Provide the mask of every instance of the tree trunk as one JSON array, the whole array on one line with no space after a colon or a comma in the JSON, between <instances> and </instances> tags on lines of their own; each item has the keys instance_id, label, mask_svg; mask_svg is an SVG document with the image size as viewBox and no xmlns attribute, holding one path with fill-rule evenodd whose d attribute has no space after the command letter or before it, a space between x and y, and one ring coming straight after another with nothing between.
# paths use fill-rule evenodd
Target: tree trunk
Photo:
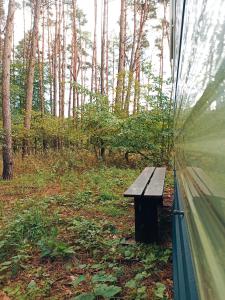
<instances>
[{"instance_id":1,"label":"tree trunk","mask_svg":"<svg viewBox=\"0 0 225 300\"><path fill-rule=\"evenodd\" d=\"M77 39L77 27L76 22L77 16L76 12L77 8L77 4L76 0L72 0L72 6L73 14L72 25L72 42L73 60L72 70L73 80L73 116L74 122L76 121L77 117L76 111L77 99L77 64L78 58Z\"/></svg>"},{"instance_id":2,"label":"tree trunk","mask_svg":"<svg viewBox=\"0 0 225 300\"><path fill-rule=\"evenodd\" d=\"M50 29L51 23L50 17L49 8L47 8L47 14L48 18L47 21L48 27L47 25L48 31L48 38L48 61L49 67L48 65L49 78L49 82L50 88L49 92L50 98L50 109L52 115L53 113L53 87L52 80L53 76L52 69L53 71L52 59L51 44L52 40L51 37L51 33Z\"/></svg>"},{"instance_id":3,"label":"tree trunk","mask_svg":"<svg viewBox=\"0 0 225 300\"><path fill-rule=\"evenodd\" d=\"M31 125L32 102L33 96L33 86L34 76L36 57L36 53L38 37L38 26L40 15L40 9L41 5L40 4L41 0L37 0L35 1L34 10L34 23L33 27L31 45L29 61L29 65L27 77L26 92L26 105L25 110L24 127L27 135L29 132ZM28 136L25 136L24 142L23 145L23 156L29 155L28 154L28 149L29 143Z\"/></svg>"},{"instance_id":4,"label":"tree trunk","mask_svg":"<svg viewBox=\"0 0 225 300\"><path fill-rule=\"evenodd\" d=\"M91 84L91 92L97 92L97 0L95 0L94 5L94 21L95 19L94 26L94 37L93 46L92 63L92 67ZM90 98L91 102L92 102L92 97Z\"/></svg>"},{"instance_id":5,"label":"tree trunk","mask_svg":"<svg viewBox=\"0 0 225 300\"><path fill-rule=\"evenodd\" d=\"M65 97L66 72L66 36L67 32L66 31L65 14L65 5L63 1L62 6L63 4L62 10L63 28L63 37L62 54L62 79L61 86L62 90L61 95L61 115L62 119L64 119Z\"/></svg>"},{"instance_id":6,"label":"tree trunk","mask_svg":"<svg viewBox=\"0 0 225 300\"><path fill-rule=\"evenodd\" d=\"M57 42L58 48L57 46L58 52L58 103L59 113L59 117L62 118L62 88L61 83L62 79L61 58L62 53L61 41L61 26L62 18L61 20L62 12L62 5L61 0L58 0L59 4L58 19L58 27L57 38Z\"/></svg>"},{"instance_id":7,"label":"tree trunk","mask_svg":"<svg viewBox=\"0 0 225 300\"><path fill-rule=\"evenodd\" d=\"M134 45L136 44L133 44L132 50L133 54L132 53L133 57L130 62L129 73L128 85L127 90L126 96L124 109L128 116L129 112L129 106L130 102L131 90L134 78L134 73L137 62L139 58L140 53L139 55L144 29L144 26L146 22L147 18L148 2L149 1L145 0L144 4L141 7L141 12L139 29L137 37L136 46L136 48ZM134 20L136 20L136 16L135 14ZM134 26L136 26L135 24L134 22ZM136 10L135 6L134 9Z\"/></svg>"},{"instance_id":8,"label":"tree trunk","mask_svg":"<svg viewBox=\"0 0 225 300\"><path fill-rule=\"evenodd\" d=\"M135 76L134 94L134 98L133 113L134 115L138 110L138 106L140 94L140 63L141 65L140 60L140 55L139 53L136 65Z\"/></svg>"},{"instance_id":9,"label":"tree trunk","mask_svg":"<svg viewBox=\"0 0 225 300\"><path fill-rule=\"evenodd\" d=\"M10 100L10 63L12 47L12 39L14 23L15 4L15 0L9 0L7 21L6 24L4 44L3 55L3 60L2 83L2 103L3 125L3 133L4 131L3 140L3 173L2 175L4 180L9 180L13 178L13 165L12 144L11 123Z\"/></svg>"},{"instance_id":10,"label":"tree trunk","mask_svg":"<svg viewBox=\"0 0 225 300\"><path fill-rule=\"evenodd\" d=\"M105 58L106 62L105 73L105 78L106 82L105 86L106 92L105 90L107 97L109 93L109 41L108 24L109 14L108 16L109 12L108 9L109 5L108 4L108 0L107 0L106 5L106 45Z\"/></svg>"},{"instance_id":11,"label":"tree trunk","mask_svg":"<svg viewBox=\"0 0 225 300\"><path fill-rule=\"evenodd\" d=\"M107 4L107 0L104 0L103 18L102 27L102 31L101 48L101 94L104 95L105 95L105 57L106 39L106 22Z\"/></svg>"},{"instance_id":12,"label":"tree trunk","mask_svg":"<svg viewBox=\"0 0 225 300\"><path fill-rule=\"evenodd\" d=\"M117 81L116 93L115 106L115 110L117 113L121 111L122 107L122 101L123 85L125 73L125 67L124 69L125 63L125 39L126 15L126 0L121 0L120 22L120 32L119 51L119 59Z\"/></svg>"},{"instance_id":13,"label":"tree trunk","mask_svg":"<svg viewBox=\"0 0 225 300\"><path fill-rule=\"evenodd\" d=\"M0 0L0 66L2 66L2 62L3 50L3 41L2 34L4 30L4 1L2 0Z\"/></svg>"},{"instance_id":14,"label":"tree trunk","mask_svg":"<svg viewBox=\"0 0 225 300\"><path fill-rule=\"evenodd\" d=\"M129 111L129 104L131 93L132 83L133 79L133 75L134 69L133 71L134 66L133 64L134 60L135 48L136 44L137 30L137 5L136 0L134 0L134 4L133 19L133 39L131 52L130 59L129 69L128 80L128 84L127 88L126 97L124 105L124 109L125 111Z\"/></svg>"},{"instance_id":15,"label":"tree trunk","mask_svg":"<svg viewBox=\"0 0 225 300\"><path fill-rule=\"evenodd\" d=\"M42 17L42 40L41 38L42 46L40 51L40 43L38 40L38 63L39 81L39 91L40 103L40 107L41 115L43 116L45 112L45 108L44 91L44 45L45 39L44 41L45 32L44 28L45 24L44 9L42 12L43 16Z\"/></svg>"},{"instance_id":16,"label":"tree trunk","mask_svg":"<svg viewBox=\"0 0 225 300\"><path fill-rule=\"evenodd\" d=\"M55 0L55 10L56 16L55 27L54 48L54 52L52 56L52 60L53 76L53 116L57 116L57 98L58 94L57 77L57 58L58 48L57 50L58 42L57 44L58 36L58 4L57 0Z\"/></svg>"}]
</instances>

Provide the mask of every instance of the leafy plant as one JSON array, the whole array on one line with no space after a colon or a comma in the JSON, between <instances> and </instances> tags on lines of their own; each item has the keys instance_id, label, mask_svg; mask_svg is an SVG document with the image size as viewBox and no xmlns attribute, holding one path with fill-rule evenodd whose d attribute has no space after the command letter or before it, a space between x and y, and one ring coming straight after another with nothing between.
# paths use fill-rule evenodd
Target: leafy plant
<instances>
[{"instance_id":1,"label":"leafy plant","mask_svg":"<svg viewBox=\"0 0 225 300\"><path fill-rule=\"evenodd\" d=\"M72 283L73 287L77 287L80 283L86 280L86 277L84 275L80 275L80 276L73 278Z\"/></svg>"},{"instance_id":2,"label":"leafy plant","mask_svg":"<svg viewBox=\"0 0 225 300\"><path fill-rule=\"evenodd\" d=\"M71 257L74 253L73 247L72 247L65 243L61 241L59 241L53 237L52 238L44 239L40 240L38 243L41 253L41 257L44 258L56 259L57 258L67 258Z\"/></svg>"},{"instance_id":3,"label":"leafy plant","mask_svg":"<svg viewBox=\"0 0 225 300\"><path fill-rule=\"evenodd\" d=\"M101 206L100 209L102 212L109 216L115 217L119 217L124 215L124 210L120 208L115 205L111 204L110 204L106 206Z\"/></svg>"},{"instance_id":4,"label":"leafy plant","mask_svg":"<svg viewBox=\"0 0 225 300\"><path fill-rule=\"evenodd\" d=\"M121 292L122 290L122 288L117 286L112 285L100 284L101 285L97 285L94 290L94 294L97 296L101 296L105 298L109 299L115 296Z\"/></svg>"},{"instance_id":5,"label":"leafy plant","mask_svg":"<svg viewBox=\"0 0 225 300\"><path fill-rule=\"evenodd\" d=\"M104 272L100 273L99 273L95 275L92 277L92 281L93 283L104 282L104 283L109 282L116 282L117 280L118 279L114 276L109 274L107 274Z\"/></svg>"},{"instance_id":6,"label":"leafy plant","mask_svg":"<svg viewBox=\"0 0 225 300\"><path fill-rule=\"evenodd\" d=\"M94 222L90 220L88 220L82 217L79 217L72 220L72 223L70 228L77 238L76 240L76 244L78 248L83 247L89 251L94 249L99 250L103 246L101 237L103 232L102 227Z\"/></svg>"},{"instance_id":7,"label":"leafy plant","mask_svg":"<svg viewBox=\"0 0 225 300\"><path fill-rule=\"evenodd\" d=\"M164 300L166 299L164 295L166 288L166 287L163 283L157 282L154 290L154 295L156 299L164 299Z\"/></svg>"},{"instance_id":8,"label":"leafy plant","mask_svg":"<svg viewBox=\"0 0 225 300\"><path fill-rule=\"evenodd\" d=\"M71 299L72 300L95 300L96 297L95 296L93 293L85 293L81 294Z\"/></svg>"},{"instance_id":9,"label":"leafy plant","mask_svg":"<svg viewBox=\"0 0 225 300\"><path fill-rule=\"evenodd\" d=\"M0 231L0 236L1 240L0 245L0 261L8 257L12 254L16 254L22 247L26 247L27 243L33 244L37 243L42 237L48 236L52 229L53 225L53 217L49 217L38 208L33 208L27 209L21 213L19 213L15 216L14 220L9 223L4 229Z\"/></svg>"},{"instance_id":10,"label":"leafy plant","mask_svg":"<svg viewBox=\"0 0 225 300\"><path fill-rule=\"evenodd\" d=\"M104 192L99 195L99 200L102 201L108 201L113 200L117 198L114 194L108 192Z\"/></svg>"}]
</instances>

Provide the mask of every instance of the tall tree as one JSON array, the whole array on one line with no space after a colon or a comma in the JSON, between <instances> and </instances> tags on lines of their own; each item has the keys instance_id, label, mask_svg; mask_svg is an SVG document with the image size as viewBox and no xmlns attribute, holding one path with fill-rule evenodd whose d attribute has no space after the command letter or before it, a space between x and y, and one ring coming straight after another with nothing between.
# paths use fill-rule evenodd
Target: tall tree
<instances>
[{"instance_id":1,"label":"tall tree","mask_svg":"<svg viewBox=\"0 0 225 300\"><path fill-rule=\"evenodd\" d=\"M119 50L119 61L118 68L117 83L116 92L115 107L115 111L117 112L121 110L122 106L122 102L123 86L125 74L125 49L126 21L126 0L121 0L120 20L120 31Z\"/></svg>"},{"instance_id":2,"label":"tall tree","mask_svg":"<svg viewBox=\"0 0 225 300\"><path fill-rule=\"evenodd\" d=\"M38 41L38 63L39 81L39 89L40 107L41 113L43 116L45 112L45 108L44 89L44 58L45 40L45 19L44 10L42 10L42 30L41 45L41 49L40 46L40 41Z\"/></svg>"},{"instance_id":3,"label":"tall tree","mask_svg":"<svg viewBox=\"0 0 225 300\"><path fill-rule=\"evenodd\" d=\"M134 72L140 59L140 50L143 36L144 32L144 27L148 17L148 14L151 9L151 5L152 3L147 0L145 0L144 3L138 3L140 16L139 25L137 36L135 33L132 48L129 72L128 84L126 96L124 107L126 114L129 114L129 110L131 91L132 86L134 78ZM136 1L134 1L134 31L136 31Z\"/></svg>"},{"instance_id":4,"label":"tall tree","mask_svg":"<svg viewBox=\"0 0 225 300\"><path fill-rule=\"evenodd\" d=\"M33 87L34 76L36 57L36 51L38 39L38 28L40 16L41 4L41 0L36 0L34 3L34 17L32 34L29 59L29 64L27 77L26 88L26 99L25 106L26 104L25 110L24 127L27 135L31 126L32 100L33 98L33 91L34 85ZM28 153L28 140L27 136L26 136L24 140L23 147L23 156L27 155Z\"/></svg>"},{"instance_id":5,"label":"tall tree","mask_svg":"<svg viewBox=\"0 0 225 300\"><path fill-rule=\"evenodd\" d=\"M2 34L4 30L4 1L2 0L0 0L0 64L2 64L3 47L3 39Z\"/></svg>"},{"instance_id":6,"label":"tall tree","mask_svg":"<svg viewBox=\"0 0 225 300\"><path fill-rule=\"evenodd\" d=\"M55 23L54 42L53 49L54 49L52 57L53 78L53 115L56 116L57 114L57 97L58 93L57 78L57 61L58 41L57 43L58 37L58 0L55 0L55 10L56 18Z\"/></svg>"},{"instance_id":7,"label":"tall tree","mask_svg":"<svg viewBox=\"0 0 225 300\"><path fill-rule=\"evenodd\" d=\"M50 14L49 7L47 7L47 32L48 50L47 54L48 56L48 64L49 82L49 87L50 105L50 109L52 115L53 113L53 66L52 49L51 45L52 39L51 29L52 21L50 18Z\"/></svg>"},{"instance_id":8,"label":"tall tree","mask_svg":"<svg viewBox=\"0 0 225 300\"><path fill-rule=\"evenodd\" d=\"M77 68L78 56L77 35L77 2L76 0L72 0L72 59L73 57L72 66L72 71L71 69L73 80L73 116L74 120L75 120L77 116L76 112L77 100L77 76L78 72Z\"/></svg>"},{"instance_id":9,"label":"tall tree","mask_svg":"<svg viewBox=\"0 0 225 300\"><path fill-rule=\"evenodd\" d=\"M65 96L66 72L66 37L67 33L66 29L65 10L65 4L63 0L62 7L62 19L63 33L62 52L62 64L61 66L62 70L61 74L62 72L61 79L62 77L61 84L61 90L62 88L61 95L61 115L62 119L64 118L65 100Z\"/></svg>"},{"instance_id":10,"label":"tall tree","mask_svg":"<svg viewBox=\"0 0 225 300\"><path fill-rule=\"evenodd\" d=\"M61 43L62 37L61 33L62 15L62 4L61 0L57 0L59 4L58 17L58 28L57 37L58 61L58 100L59 116L62 117L62 83L61 85L62 75L61 63L62 61L62 50Z\"/></svg>"},{"instance_id":11,"label":"tall tree","mask_svg":"<svg viewBox=\"0 0 225 300\"><path fill-rule=\"evenodd\" d=\"M2 104L3 124L3 128L4 134L3 139L3 173L2 175L3 179L9 180L13 178L13 163L12 144L11 123L10 100L10 65L12 46L12 41L14 22L15 4L15 0L9 0L8 9L8 14L6 24L4 44L3 55L3 60L2 83Z\"/></svg>"},{"instance_id":12,"label":"tall tree","mask_svg":"<svg viewBox=\"0 0 225 300\"><path fill-rule=\"evenodd\" d=\"M106 91L106 95L108 96L109 90L109 31L108 25L109 17L109 5L108 0L107 0L106 5L106 41L105 58L106 62L105 71L105 75L106 83L105 87Z\"/></svg>"},{"instance_id":13,"label":"tall tree","mask_svg":"<svg viewBox=\"0 0 225 300\"><path fill-rule=\"evenodd\" d=\"M101 94L104 95L106 91L105 86L105 76L106 58L106 35L107 17L107 0L104 0L103 13L102 30L101 47L101 84Z\"/></svg>"},{"instance_id":14,"label":"tall tree","mask_svg":"<svg viewBox=\"0 0 225 300\"><path fill-rule=\"evenodd\" d=\"M92 93L93 91L97 92L97 0L94 0L94 35L93 45L92 62L92 67L91 84L91 89Z\"/></svg>"}]
</instances>

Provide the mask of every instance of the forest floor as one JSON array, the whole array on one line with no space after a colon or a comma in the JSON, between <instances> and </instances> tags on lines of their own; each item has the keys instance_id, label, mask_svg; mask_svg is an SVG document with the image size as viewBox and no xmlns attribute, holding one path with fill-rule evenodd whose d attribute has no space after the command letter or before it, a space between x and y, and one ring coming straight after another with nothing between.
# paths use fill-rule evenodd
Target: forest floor
<instances>
[{"instance_id":1,"label":"forest floor","mask_svg":"<svg viewBox=\"0 0 225 300\"><path fill-rule=\"evenodd\" d=\"M81 154L48 154L38 157L30 157L23 161L19 158L15 159L15 179L9 182L0 181L0 299L34 300L39 299L72 299L76 300L107 299L172 299L172 264L171 259L172 247L171 243L170 220L173 188L172 183L172 172L168 172L164 198L164 208L161 215L162 233L160 245L146 245L134 243L134 209L132 199L123 198L123 193L134 180L143 168L137 168L137 162L131 161L129 166L119 161L116 164L108 161L107 166L96 162L89 152Z\"/></svg>"}]
</instances>

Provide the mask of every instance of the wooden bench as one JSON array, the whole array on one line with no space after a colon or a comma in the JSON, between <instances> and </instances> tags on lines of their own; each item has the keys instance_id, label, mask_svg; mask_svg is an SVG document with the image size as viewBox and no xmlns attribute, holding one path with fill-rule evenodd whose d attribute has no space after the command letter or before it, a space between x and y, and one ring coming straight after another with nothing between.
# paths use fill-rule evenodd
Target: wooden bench
<instances>
[{"instance_id":1,"label":"wooden bench","mask_svg":"<svg viewBox=\"0 0 225 300\"><path fill-rule=\"evenodd\" d=\"M138 242L150 243L154 242L158 242L159 238L158 210L158 207L163 204L163 194L165 178L166 171L165 167L158 168L152 167L146 167L143 171L129 188L125 191L124 196L127 197L134 197L135 213L135 240Z\"/></svg>"}]
</instances>

